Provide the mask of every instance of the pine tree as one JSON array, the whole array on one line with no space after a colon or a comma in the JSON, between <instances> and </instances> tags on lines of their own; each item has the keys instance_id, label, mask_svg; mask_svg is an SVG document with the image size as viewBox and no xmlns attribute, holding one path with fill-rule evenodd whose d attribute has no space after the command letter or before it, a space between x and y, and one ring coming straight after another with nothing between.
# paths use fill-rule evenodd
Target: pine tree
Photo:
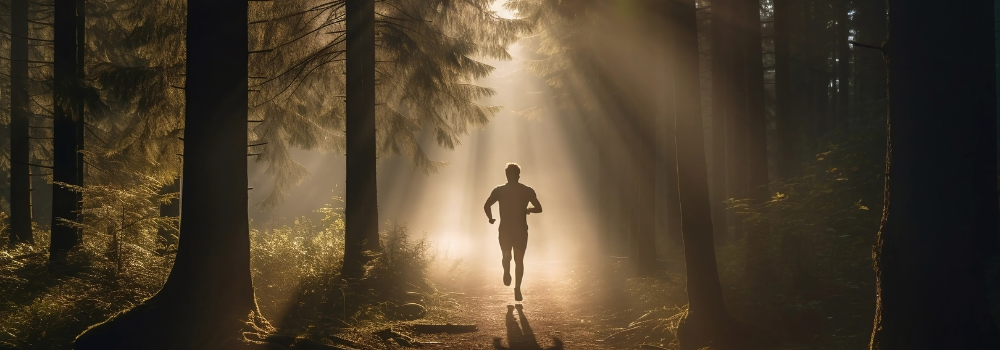
<instances>
[{"instance_id":1,"label":"pine tree","mask_svg":"<svg viewBox=\"0 0 1000 350\"><path fill-rule=\"evenodd\" d=\"M747 140L746 147L747 181L745 185L747 198L754 204L760 204L770 200L768 165L767 120L765 105L764 77L760 12L760 2L756 0L741 0L739 24L745 36L746 50L743 63L746 108L747 114ZM747 275L752 283L766 283L771 276L763 268L765 264L762 260L762 252L766 251L766 241L769 231L768 223L756 223L746 227L747 247Z\"/></svg>"},{"instance_id":2,"label":"pine tree","mask_svg":"<svg viewBox=\"0 0 1000 350\"><path fill-rule=\"evenodd\" d=\"M83 1L73 0L57 1L55 8L55 43L53 87L54 114L53 171L53 180L67 185L56 185L53 189L53 211L51 229L50 260L56 261L64 258L66 253L80 243L80 232L64 221L78 222L80 199L78 192L69 186L81 186L79 167L83 166L79 161L82 149L82 141L78 131L83 123L83 111L79 88L81 84L83 71L80 43L80 19L85 9L82 5Z\"/></svg>"},{"instance_id":3,"label":"pine tree","mask_svg":"<svg viewBox=\"0 0 1000 350\"><path fill-rule=\"evenodd\" d=\"M9 128L10 134L10 217L11 243L33 243L31 207L31 177L29 165L30 153L29 128L30 101L27 84L28 76L28 0L11 0L11 69L10 124Z\"/></svg>"},{"instance_id":4,"label":"pine tree","mask_svg":"<svg viewBox=\"0 0 1000 350\"><path fill-rule=\"evenodd\" d=\"M376 171L375 82L375 0L346 0L346 124L345 122L347 168L345 212L345 246L344 261L342 276L356 278L363 276L363 250L377 250L379 246Z\"/></svg>"},{"instance_id":5,"label":"pine tree","mask_svg":"<svg viewBox=\"0 0 1000 350\"><path fill-rule=\"evenodd\" d=\"M372 122L375 134L365 138L364 154L349 153L348 182L370 184L363 194L352 194L363 187L348 185L347 212L359 212L348 226L361 228L364 237L349 227L349 247L361 247L358 242L366 242L365 249L378 249L377 204L375 198L375 160L379 157L401 154L409 157L413 166L431 173L442 164L428 159L413 134L421 130L431 130L439 146L453 149L470 128L485 126L500 108L476 104L479 98L494 95L493 90L474 85L475 79L487 76L494 68L473 58L479 56L497 59L511 59L505 49L528 27L522 21L499 18L490 8L492 0L436 1L397 0L375 4L373 26L375 54L364 61L374 64L374 98L357 103L374 104L374 118L354 120L341 97L345 95L352 102L353 89L346 88L345 72L352 77L355 71L345 68L345 54L351 55L347 38L347 2L277 1L255 6L253 12L251 47L255 96L250 120L257 123L253 130L256 160L267 164L267 173L275 177L275 191L261 204L267 208L279 204L283 194L307 173L291 159L288 147L344 152L352 133L353 121ZM357 260L357 249L349 249L348 260ZM360 219L363 225L353 225Z\"/></svg>"},{"instance_id":6,"label":"pine tree","mask_svg":"<svg viewBox=\"0 0 1000 350\"><path fill-rule=\"evenodd\" d=\"M977 0L963 2L961 6L943 6L933 3L894 0L889 2L890 35L884 52L889 68L889 105L885 195L882 222L873 252L876 278L876 314L870 348L881 350L908 349L997 349L1000 345L997 327L990 314L985 273L987 255L995 251L998 243L996 96L993 1Z\"/></svg>"},{"instance_id":7,"label":"pine tree","mask_svg":"<svg viewBox=\"0 0 1000 350\"><path fill-rule=\"evenodd\" d=\"M724 305L716 260L713 236L711 208L700 104L700 86L696 10L693 2L674 2L672 21L675 25L676 44L676 77L677 125L676 142L678 150L679 195L682 212L682 223L687 274L687 293L689 300L689 308L677 331L681 349L698 349L710 345L728 349L732 342L729 333L732 321Z\"/></svg>"},{"instance_id":8,"label":"pine tree","mask_svg":"<svg viewBox=\"0 0 1000 350\"><path fill-rule=\"evenodd\" d=\"M247 78L247 3L237 0L206 2L189 2L188 10L185 124L185 142L184 193L186 213L182 218L180 239L176 260L164 287L154 296L139 305L87 330L77 338L74 349L138 349L213 348L243 345L241 330L245 329L248 314L257 329L269 328L259 316L250 275L246 158Z\"/></svg>"},{"instance_id":9,"label":"pine tree","mask_svg":"<svg viewBox=\"0 0 1000 350\"><path fill-rule=\"evenodd\" d=\"M714 235L721 240L728 238L729 221L725 209L724 201L730 197L727 182L729 171L727 162L728 154L727 139L732 133L726 131L735 119L730 117L734 112L736 92L732 83L735 59L734 53L738 51L732 41L735 37L733 11L734 0L717 0L712 2L711 13L711 64L712 68L711 93L712 102L711 137L711 182L712 208Z\"/></svg>"}]
</instances>

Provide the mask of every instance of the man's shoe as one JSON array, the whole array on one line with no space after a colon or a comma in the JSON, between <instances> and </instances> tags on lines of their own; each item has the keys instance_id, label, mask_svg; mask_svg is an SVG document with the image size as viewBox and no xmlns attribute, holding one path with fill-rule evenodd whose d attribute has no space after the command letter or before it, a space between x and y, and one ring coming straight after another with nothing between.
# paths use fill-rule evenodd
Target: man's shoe
<instances>
[{"instance_id":1,"label":"man's shoe","mask_svg":"<svg viewBox=\"0 0 1000 350\"><path fill-rule=\"evenodd\" d=\"M522 301L523 299L520 289L521 288L515 288L514 290L515 296L515 300L518 301Z\"/></svg>"},{"instance_id":2,"label":"man's shoe","mask_svg":"<svg viewBox=\"0 0 1000 350\"><path fill-rule=\"evenodd\" d=\"M503 281L505 286L510 286L511 282L512 279L510 274L507 272L505 272L503 277Z\"/></svg>"}]
</instances>

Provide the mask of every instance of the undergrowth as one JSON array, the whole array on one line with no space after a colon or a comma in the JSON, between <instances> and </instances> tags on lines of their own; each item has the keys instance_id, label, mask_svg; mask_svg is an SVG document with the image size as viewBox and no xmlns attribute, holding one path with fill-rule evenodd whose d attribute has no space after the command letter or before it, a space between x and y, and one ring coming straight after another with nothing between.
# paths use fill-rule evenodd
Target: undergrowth
<instances>
[{"instance_id":1,"label":"undergrowth","mask_svg":"<svg viewBox=\"0 0 1000 350\"><path fill-rule=\"evenodd\" d=\"M34 243L8 247L6 240L0 242L0 327L0 347L27 349L67 349L82 331L116 313L138 304L155 293L163 284L173 263L174 247L167 247L157 231L164 225L176 225L176 219L158 217L156 210L161 200L172 196L157 193L159 186L154 179L145 179L148 190L127 191L115 186L93 186L85 189L89 206L85 208L82 245L70 253L65 264L53 268L47 263L48 229L43 227L36 230ZM267 230L251 230L251 264L257 299L263 314L278 328L278 332L295 336L318 337L346 332L370 335L372 329L418 317L437 300L436 289L426 278L429 265L434 258L426 239L413 239L401 224L381 233L384 250L373 254L364 279L346 282L339 278L343 249L343 215L340 209L328 206L320 209L326 215L317 224L301 217L293 225ZM377 339L358 339L377 346ZM419 305L403 307L407 302Z\"/></svg>"}]
</instances>

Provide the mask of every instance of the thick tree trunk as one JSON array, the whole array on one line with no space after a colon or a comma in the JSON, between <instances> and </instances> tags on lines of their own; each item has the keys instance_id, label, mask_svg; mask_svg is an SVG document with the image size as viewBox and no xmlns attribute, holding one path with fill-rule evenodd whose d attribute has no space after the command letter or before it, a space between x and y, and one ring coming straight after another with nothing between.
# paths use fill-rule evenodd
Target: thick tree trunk
<instances>
[{"instance_id":1,"label":"thick tree trunk","mask_svg":"<svg viewBox=\"0 0 1000 350\"><path fill-rule=\"evenodd\" d=\"M376 172L375 92L374 0L348 0L346 4L347 46L346 64L347 68L346 86L347 90L346 115L346 160L345 251L342 275L351 278L361 277L365 259L364 250L379 250Z\"/></svg>"},{"instance_id":2,"label":"thick tree trunk","mask_svg":"<svg viewBox=\"0 0 1000 350\"><path fill-rule=\"evenodd\" d=\"M849 0L837 0L837 78L838 82L837 105L837 114L836 119L839 124L849 121L850 107L851 54L850 46L848 43Z\"/></svg>"},{"instance_id":3,"label":"thick tree trunk","mask_svg":"<svg viewBox=\"0 0 1000 350\"><path fill-rule=\"evenodd\" d=\"M83 67L79 66L78 53L78 22L77 13L84 8L78 8L78 0L56 1L55 13L53 97L54 101L53 181L71 185L79 186L78 161L79 147L78 134L78 120L83 118L78 96L79 76ZM67 225L64 221L78 222L79 192L63 185L55 184L53 190L50 253L50 260L56 261L64 258L66 253L80 243L80 236L77 229Z\"/></svg>"},{"instance_id":4,"label":"thick tree trunk","mask_svg":"<svg viewBox=\"0 0 1000 350\"><path fill-rule=\"evenodd\" d=\"M890 38L885 52L889 68L889 139L887 157L886 196L882 222L874 251L877 293L876 315L870 348L879 350L964 349L1000 349L997 327L989 312L984 262L988 251L995 248L998 229L997 191L995 64L992 0L968 0L955 7L916 1L890 0Z\"/></svg>"},{"instance_id":5,"label":"thick tree trunk","mask_svg":"<svg viewBox=\"0 0 1000 350\"><path fill-rule=\"evenodd\" d=\"M179 218L181 214L180 202L180 198L174 198L168 203L161 203L160 208L160 217ZM168 246L177 244L176 231L172 229L162 227L158 229L158 235L163 245ZM166 185L161 189L160 194L163 195L180 192L181 188L180 177L174 179L171 183Z\"/></svg>"},{"instance_id":6,"label":"thick tree trunk","mask_svg":"<svg viewBox=\"0 0 1000 350\"><path fill-rule=\"evenodd\" d=\"M655 110L640 111L635 116L640 120L638 124L637 153L636 180L635 184L637 200L637 206L636 210L637 220L638 244L636 248L636 254L638 258L639 269L640 273L651 273L655 270L656 260L656 231L655 218L657 211L655 198L656 178L656 117Z\"/></svg>"},{"instance_id":7,"label":"thick tree trunk","mask_svg":"<svg viewBox=\"0 0 1000 350\"><path fill-rule=\"evenodd\" d=\"M247 2L240 0L214 0L188 3L185 129L185 150L183 195L186 214L182 216L180 239L174 266L163 288L153 297L138 306L89 329L77 338L74 349L225 349L243 346L241 331L253 331L245 323L250 314L259 327L268 327L258 313L250 273L248 217L246 138L248 57L247 52Z\"/></svg>"},{"instance_id":8,"label":"thick tree trunk","mask_svg":"<svg viewBox=\"0 0 1000 350\"><path fill-rule=\"evenodd\" d=\"M729 116L732 112L732 93L729 81L732 75L731 54L733 50L730 42L732 31L730 27L732 23L731 4L733 0L714 0L711 6L711 53L712 75L711 97L712 105L711 140L712 146L711 201L714 232L716 239L721 240L728 238L728 231L729 225L724 202L730 196L727 187L728 172L727 165L727 132Z\"/></svg>"},{"instance_id":9,"label":"thick tree trunk","mask_svg":"<svg viewBox=\"0 0 1000 350\"><path fill-rule=\"evenodd\" d=\"M682 211L682 223L687 274L687 289L690 309L677 330L681 349L698 349L711 345L721 349L729 349L733 343L730 331L732 323L723 301L715 254L707 168L700 105L700 88L697 23L694 1L674 2L673 11L677 46L675 51L676 63L676 137L679 180L679 195Z\"/></svg>"},{"instance_id":10,"label":"thick tree trunk","mask_svg":"<svg viewBox=\"0 0 1000 350\"><path fill-rule=\"evenodd\" d=\"M612 140L614 136L612 129L612 122L606 112L600 110L597 115L599 126L599 151L599 214L601 235L604 251L609 254L616 254L619 241L618 232L616 228L617 218L617 201L618 189L615 170L616 158L613 153Z\"/></svg>"},{"instance_id":11,"label":"thick tree trunk","mask_svg":"<svg viewBox=\"0 0 1000 350\"><path fill-rule=\"evenodd\" d=\"M28 73L28 0L12 0L11 5L11 94L10 101L11 105L10 138L11 145L10 202L11 209L10 218L10 244L34 243L31 225L31 180L29 162L30 139L29 116L30 99L27 89Z\"/></svg>"}]
</instances>

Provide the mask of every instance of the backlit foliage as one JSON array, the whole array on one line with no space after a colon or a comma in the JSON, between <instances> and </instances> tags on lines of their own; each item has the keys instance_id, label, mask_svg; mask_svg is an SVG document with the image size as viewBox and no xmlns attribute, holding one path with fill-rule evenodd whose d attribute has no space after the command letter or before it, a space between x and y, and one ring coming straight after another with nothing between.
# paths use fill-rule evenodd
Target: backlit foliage
<instances>
[{"instance_id":1,"label":"backlit foliage","mask_svg":"<svg viewBox=\"0 0 1000 350\"><path fill-rule=\"evenodd\" d=\"M525 21L500 18L490 7L494 1L484 0L435 1L393 0L376 2L376 125L380 157L400 154L409 157L414 167L431 173L443 164L427 159L417 136L426 132L441 146L452 149L471 128L484 127L500 107L479 105L476 100L493 95L496 91L475 85L475 81L488 75L493 69L484 59L511 59L505 48L529 29ZM251 144L261 145L251 149L258 161L268 164L267 173L275 177L275 191L261 204L271 207L279 203L283 194L306 175L305 170L290 158L289 147L344 152L344 92L345 17L343 1L278 0L251 3Z\"/></svg>"}]
</instances>

